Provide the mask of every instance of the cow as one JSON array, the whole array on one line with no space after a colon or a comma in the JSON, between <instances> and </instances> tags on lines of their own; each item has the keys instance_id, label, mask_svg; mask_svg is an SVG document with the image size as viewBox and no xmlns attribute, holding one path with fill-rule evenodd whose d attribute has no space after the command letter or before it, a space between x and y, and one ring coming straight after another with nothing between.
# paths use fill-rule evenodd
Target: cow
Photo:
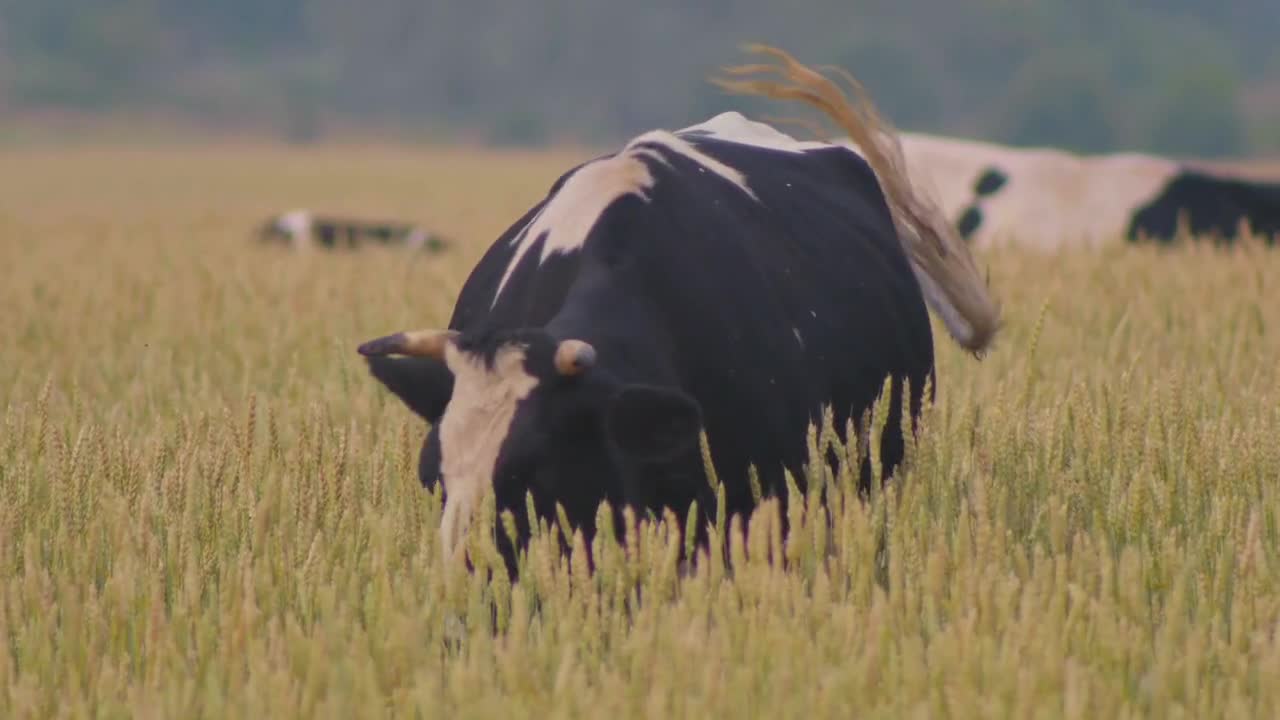
<instances>
[{"instance_id":1,"label":"cow","mask_svg":"<svg viewBox=\"0 0 1280 720\"><path fill-rule=\"evenodd\" d=\"M915 192L869 101L854 105L837 84L780 50L761 46L778 64L733 68L717 82L729 92L798 100L821 110L853 136L868 138L867 159L835 143L799 140L734 111L676 131L657 130L637 135L618 150L572 167L488 248L462 287L447 328L398 331L359 344L372 375L430 426L419 453L419 479L430 490L442 485L441 549L453 560L486 493L516 520L516 539L494 531L494 541L515 578L515 554L530 535L526 499L530 495L537 516L552 520L558 507L590 544L601 502L608 501L619 529L627 506L641 518L669 510L682 522L696 500L700 514L694 532L700 545L718 502L702 458L702 432L730 514L747 515L754 507L749 468L755 469L762 494L785 500L785 470L803 487L807 432L829 409L836 431L865 432L862 415L889 384L889 415L880 443L883 483L903 459L902 409L906 384L913 428L924 401L924 386L936 382L929 307L939 314L954 342L979 357L990 348L1001 314L968 249L929 199ZM873 481L869 462L856 471L864 493ZM780 80L740 79L754 72L777 72Z\"/></svg>"},{"instance_id":2,"label":"cow","mask_svg":"<svg viewBox=\"0 0 1280 720\"><path fill-rule=\"evenodd\" d=\"M306 209L294 209L270 218L258 226L257 238L263 243L284 243L296 251L318 247L330 250L341 248L354 249L371 242L383 245L399 245L416 250L424 249L434 252L444 249L447 243L442 237L410 223L387 221L374 221L345 217L319 216Z\"/></svg>"},{"instance_id":3,"label":"cow","mask_svg":"<svg viewBox=\"0 0 1280 720\"><path fill-rule=\"evenodd\" d=\"M941 206L967 241L981 247L1009 243L1046 249L1077 245L1090 247L1119 242L1174 242L1181 230L1229 242L1239 237L1242 221L1271 245L1280 229L1280 184L1231 174L1226 170L1144 153L1079 154L1052 148L1015 146L903 131L899 136L908 167L918 181L931 183ZM844 145L857 149L850 140Z\"/></svg>"}]
</instances>

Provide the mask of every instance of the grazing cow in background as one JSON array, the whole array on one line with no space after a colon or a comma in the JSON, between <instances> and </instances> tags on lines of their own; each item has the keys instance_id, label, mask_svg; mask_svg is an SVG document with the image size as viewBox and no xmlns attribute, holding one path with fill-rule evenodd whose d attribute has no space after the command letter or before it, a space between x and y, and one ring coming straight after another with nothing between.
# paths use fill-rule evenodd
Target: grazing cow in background
<instances>
[{"instance_id":1,"label":"grazing cow in background","mask_svg":"<svg viewBox=\"0 0 1280 720\"><path fill-rule=\"evenodd\" d=\"M344 218L317 216L310 211L299 209L283 213L266 221L259 227L258 239L263 242L282 242L297 250L319 247L327 249L347 248L354 249L369 242L385 245L400 245L412 249L425 249L435 252L444 248L447 244L442 238L415 225L401 222L383 222Z\"/></svg>"},{"instance_id":2,"label":"grazing cow in background","mask_svg":"<svg viewBox=\"0 0 1280 720\"><path fill-rule=\"evenodd\" d=\"M526 492L543 518L554 518L556 503L590 542L600 502L639 512L672 510L682 522L696 499L698 540L717 504L700 455L699 431L705 430L730 515L754 508L747 465L755 465L764 494L785 498L784 468L803 481L807 430L829 406L841 436L848 420L862 434L861 417L890 377L892 406L880 445L885 477L903 458L903 380L909 380L911 419L920 411L925 382L934 374L934 350L927 305L939 313L956 342L976 354L988 347L999 325L999 312L965 245L948 222L906 181L896 147L884 141L871 108L853 108L837 85L777 50L759 48L782 60L781 81L722 80L728 90L780 98L797 96L831 116L850 136L870 138L869 161L839 145L798 140L732 112L679 131L652 131L634 138L619 151L581 164L555 180L547 195L496 240L464 283L447 329L396 332L360 345L374 376L431 426L421 450L418 473L425 486L443 485L442 548L452 558L485 492L494 492L497 511L512 510L521 544L527 541ZM495 540L513 576L516 550L499 531ZM859 483L864 492L872 482L870 465L864 462Z\"/></svg>"},{"instance_id":3,"label":"grazing cow in background","mask_svg":"<svg viewBox=\"0 0 1280 720\"><path fill-rule=\"evenodd\" d=\"M1135 153L1080 155L1049 148L1022 148L915 133L900 133L901 145L913 178L933 186L941 206L967 241L983 248L999 241L1045 248L1149 239L1168 243L1176 237L1181 215L1191 233L1235 239L1242 221L1270 241L1280 230L1280 185L1228 174L1152 155Z\"/></svg>"}]
</instances>

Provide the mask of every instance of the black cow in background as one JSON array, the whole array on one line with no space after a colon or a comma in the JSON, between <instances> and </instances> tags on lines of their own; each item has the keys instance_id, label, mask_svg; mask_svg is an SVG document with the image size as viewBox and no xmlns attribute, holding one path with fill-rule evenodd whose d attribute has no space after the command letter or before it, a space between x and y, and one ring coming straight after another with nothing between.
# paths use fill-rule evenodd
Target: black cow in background
<instances>
[{"instance_id":1,"label":"black cow in background","mask_svg":"<svg viewBox=\"0 0 1280 720\"><path fill-rule=\"evenodd\" d=\"M315 248L330 250L341 249L355 249L368 244L401 246L415 250L440 251L448 245L443 238L416 225L402 222L378 221L319 215L307 210L298 209L282 213L263 222L258 229L257 237L261 242L285 244L295 250L305 250Z\"/></svg>"}]
</instances>

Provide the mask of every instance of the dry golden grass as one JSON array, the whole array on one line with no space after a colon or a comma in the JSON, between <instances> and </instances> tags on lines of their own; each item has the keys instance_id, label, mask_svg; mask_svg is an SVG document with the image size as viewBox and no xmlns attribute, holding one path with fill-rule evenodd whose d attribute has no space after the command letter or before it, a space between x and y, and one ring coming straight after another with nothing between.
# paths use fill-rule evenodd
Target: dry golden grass
<instances>
[{"instance_id":1,"label":"dry golden grass","mask_svg":"<svg viewBox=\"0 0 1280 720\"><path fill-rule=\"evenodd\" d=\"M422 426L363 373L354 345L391 329L446 322L455 292L484 246L585 151L551 156L355 147L311 152L232 147L199 149L25 151L0 155L0 368L0 717L807 717L1271 717L1280 705L1280 502L1280 399L1275 358L1280 356L1279 254L1122 248L1047 256L1011 251L985 258L1004 303L1007 326L995 352L977 364L938 333L940 398L901 487L864 508L837 490L830 529L794 502L795 534L783 544L769 506L756 515L749 548L723 527L736 567L708 561L680 580L666 527L649 528L634 548L601 548L602 572L586 578L580 560L554 561L540 535L520 585L488 584L441 566L436 546L437 498L420 490L414 473ZM246 232L266 215L295 205L418 220L464 243L455 254L408 259L396 251L300 256L251 244Z\"/></svg>"}]
</instances>

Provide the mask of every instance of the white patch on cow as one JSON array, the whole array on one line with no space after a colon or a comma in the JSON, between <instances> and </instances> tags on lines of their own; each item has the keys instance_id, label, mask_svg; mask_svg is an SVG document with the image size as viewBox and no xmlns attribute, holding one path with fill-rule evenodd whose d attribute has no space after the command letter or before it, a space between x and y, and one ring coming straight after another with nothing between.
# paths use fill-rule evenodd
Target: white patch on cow
<instances>
[{"instance_id":1,"label":"white patch on cow","mask_svg":"<svg viewBox=\"0 0 1280 720\"><path fill-rule=\"evenodd\" d=\"M834 147L830 143L819 141L801 141L765 123L754 121L735 111L729 111L717 115L701 123L678 130L676 135L703 134L720 140L791 153L800 153L810 150Z\"/></svg>"},{"instance_id":2,"label":"white patch on cow","mask_svg":"<svg viewBox=\"0 0 1280 720\"><path fill-rule=\"evenodd\" d=\"M429 234L420 228L414 227L407 235L405 241L405 246L414 249L419 249L426 245L429 238Z\"/></svg>"},{"instance_id":3,"label":"white patch on cow","mask_svg":"<svg viewBox=\"0 0 1280 720\"><path fill-rule=\"evenodd\" d=\"M288 235L292 244L295 249L302 249L310 244L313 220L310 211L300 209L291 211L281 214L276 222L277 227Z\"/></svg>"},{"instance_id":4,"label":"white patch on cow","mask_svg":"<svg viewBox=\"0 0 1280 720\"><path fill-rule=\"evenodd\" d=\"M571 252L581 248L601 215L617 200L630 194L647 201L655 179L644 158L669 166L670 162L662 151L680 155L697 164L702 172L710 171L734 185L753 199L757 199L741 172L704 153L676 134L656 129L635 137L618 153L585 164L567 178L559 190L514 238L515 251L496 289L493 301L495 305L511 275L540 236L546 235L539 259L540 264L552 255Z\"/></svg>"},{"instance_id":5,"label":"white patch on cow","mask_svg":"<svg viewBox=\"0 0 1280 720\"><path fill-rule=\"evenodd\" d=\"M975 200L983 218L969 241L980 248L1004 241L1050 249L1069 244L1096 245L1121 239L1135 210L1156 196L1164 184L1180 169L1177 163L1160 157L1136 153L1082 155L1049 148L1025 148L915 133L900 133L901 144L912 180L929 186L944 212L954 222ZM1006 184L992 195L977 198L973 187L980 176L991 167L1007 176ZM842 142L848 148L860 152L854 143Z\"/></svg>"},{"instance_id":6,"label":"white patch on cow","mask_svg":"<svg viewBox=\"0 0 1280 720\"><path fill-rule=\"evenodd\" d=\"M793 327L793 333L799 344L803 349L804 345L804 342L801 334L798 328Z\"/></svg>"},{"instance_id":7,"label":"white patch on cow","mask_svg":"<svg viewBox=\"0 0 1280 720\"><path fill-rule=\"evenodd\" d=\"M648 148L638 148L642 145L657 145L670 152L679 154L699 165L703 169L709 170L737 187L754 200L758 199L749 186L744 174L706 154L677 134L659 130L643 134L633 139L628 145L627 150L634 153L653 152ZM651 156L661 161L666 162L658 153Z\"/></svg>"},{"instance_id":8,"label":"white patch on cow","mask_svg":"<svg viewBox=\"0 0 1280 720\"><path fill-rule=\"evenodd\" d=\"M440 540L446 560L450 559L464 540L472 519L486 492L491 492L498 455L509 434L518 404L537 386L538 380L524 369L525 349L519 346L507 346L497 350L491 370L481 358L460 350L450 344L446 348L445 361L454 376L454 389L446 410L440 422L441 472L446 498L440 530Z\"/></svg>"},{"instance_id":9,"label":"white patch on cow","mask_svg":"<svg viewBox=\"0 0 1280 720\"><path fill-rule=\"evenodd\" d=\"M513 239L516 249L495 292L494 304L517 266L540 236L547 234L538 263L544 262L552 253L563 253L581 248L598 219L613 202L627 195L635 195L648 202L648 191L653 186L654 178L647 164L640 159L640 154L625 149L620 153L586 164L568 177L559 190Z\"/></svg>"}]
</instances>

